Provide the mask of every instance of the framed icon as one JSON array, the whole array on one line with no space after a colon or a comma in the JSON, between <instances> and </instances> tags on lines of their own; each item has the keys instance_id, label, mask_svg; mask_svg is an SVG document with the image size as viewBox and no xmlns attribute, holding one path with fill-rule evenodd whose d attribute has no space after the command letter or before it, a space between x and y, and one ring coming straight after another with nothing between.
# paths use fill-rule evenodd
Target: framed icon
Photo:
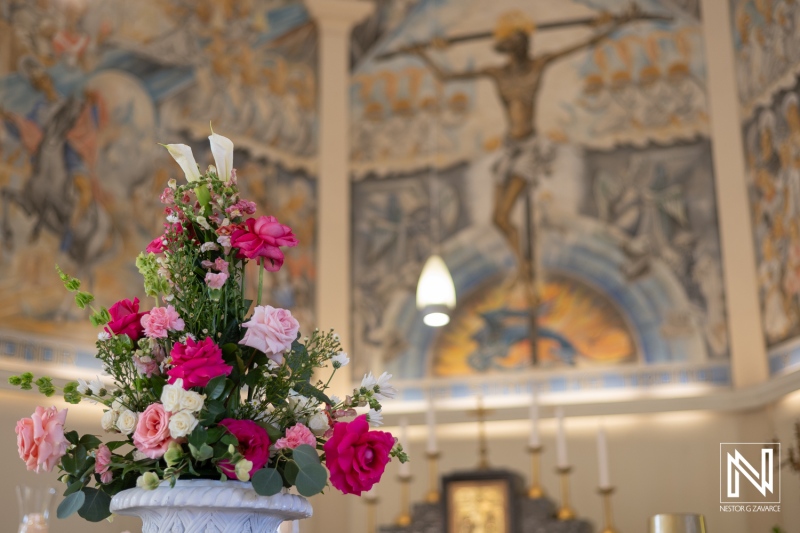
<instances>
[{"instance_id":1,"label":"framed icon","mask_svg":"<svg viewBox=\"0 0 800 533\"><path fill-rule=\"evenodd\" d=\"M519 533L521 525L519 503L522 481L516 473L499 470L477 471L459 473L443 477L443 488L445 511L445 533Z\"/></svg>"}]
</instances>

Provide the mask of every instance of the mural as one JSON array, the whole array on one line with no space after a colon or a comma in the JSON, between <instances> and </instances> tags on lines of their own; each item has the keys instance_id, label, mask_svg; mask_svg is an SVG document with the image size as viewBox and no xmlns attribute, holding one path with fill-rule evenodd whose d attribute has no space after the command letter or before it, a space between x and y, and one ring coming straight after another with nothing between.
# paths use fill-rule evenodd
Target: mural
<instances>
[{"instance_id":1,"label":"mural","mask_svg":"<svg viewBox=\"0 0 800 533\"><path fill-rule=\"evenodd\" d=\"M800 92L800 55L796 28L800 28L800 5L790 0L769 0L747 1L731 1L731 8L746 169L749 189L763 326L766 342L770 352L770 369L776 373L796 364L796 347L787 345L800 334L800 106L799 102Z\"/></svg>"},{"instance_id":2,"label":"mural","mask_svg":"<svg viewBox=\"0 0 800 533\"><path fill-rule=\"evenodd\" d=\"M71 2L6 0L0 4L0 189L2 196L0 261L4 274L0 287L0 319L7 330L88 339L82 314L77 312L53 272L54 262L84 281L106 306L122 295L136 296L141 284L132 259L161 229L163 213L158 198L168 179L180 172L157 142L183 142L192 146L200 164L211 161L206 139L210 122L236 144L235 162L244 194L257 201L260 209L292 225L304 245L293 250L284 270L276 276L268 276L272 299L313 321L315 181L311 171L316 150L316 32L302 4L288 1L163 1L85 0Z\"/></svg>"},{"instance_id":3,"label":"mural","mask_svg":"<svg viewBox=\"0 0 800 533\"><path fill-rule=\"evenodd\" d=\"M351 92L354 234L355 375L366 369L370 357L379 358L390 372L407 379L512 372L538 367L551 368L670 364L697 365L728 359L728 344L708 128L702 36L697 2L576 0L556 4L497 0L421 0L397 28L378 40L355 69ZM415 307L414 292L423 263L434 249L439 249L453 275L459 302L450 324L440 330L424 327ZM531 335L531 309L535 309L537 335Z\"/></svg>"}]
</instances>

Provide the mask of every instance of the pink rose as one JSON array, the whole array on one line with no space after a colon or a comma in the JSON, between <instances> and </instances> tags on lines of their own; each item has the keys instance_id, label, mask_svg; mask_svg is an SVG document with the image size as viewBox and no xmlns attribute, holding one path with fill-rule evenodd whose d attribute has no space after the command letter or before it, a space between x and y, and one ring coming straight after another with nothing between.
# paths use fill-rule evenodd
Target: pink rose
<instances>
[{"instance_id":1,"label":"pink rose","mask_svg":"<svg viewBox=\"0 0 800 533\"><path fill-rule=\"evenodd\" d=\"M170 443L175 439L170 438L169 425L169 421L170 415L164 409L160 403L153 403L146 408L144 412L140 415L133 437L133 442L136 448L147 457L153 459L160 459L168 449Z\"/></svg>"},{"instance_id":2,"label":"pink rose","mask_svg":"<svg viewBox=\"0 0 800 533\"><path fill-rule=\"evenodd\" d=\"M134 356L133 359L138 372L143 375L149 378L154 374L156 375L160 375L159 363L155 358L149 357L143 361L143 358L138 356Z\"/></svg>"},{"instance_id":3,"label":"pink rose","mask_svg":"<svg viewBox=\"0 0 800 533\"><path fill-rule=\"evenodd\" d=\"M283 246L294 247L298 242L290 227L280 224L274 216L262 216L256 219L250 218L245 221L245 228L239 227L231 234L231 242L233 247L239 248L238 257L251 259L262 258L268 259L262 263L267 271L278 271L283 264L284 256L279 247Z\"/></svg>"},{"instance_id":4,"label":"pink rose","mask_svg":"<svg viewBox=\"0 0 800 533\"><path fill-rule=\"evenodd\" d=\"M334 425L333 434L324 446L326 457L326 465L330 473L331 484L344 493L360 495L364 491L370 490L380 479L390 458L390 453L396 440L390 433L379 431L370 431L366 415L362 415L350 422L339 422Z\"/></svg>"},{"instance_id":5,"label":"pink rose","mask_svg":"<svg viewBox=\"0 0 800 533\"><path fill-rule=\"evenodd\" d=\"M166 246L164 243L164 236L159 236L150 242L146 248L145 252L149 253L158 254L162 253L166 250Z\"/></svg>"},{"instance_id":6,"label":"pink rose","mask_svg":"<svg viewBox=\"0 0 800 533\"><path fill-rule=\"evenodd\" d=\"M294 449L303 444L309 445L315 448L317 443L316 438L309 428L302 424L298 423L286 431L286 436L277 440L275 444L275 449L281 449L285 448Z\"/></svg>"},{"instance_id":7,"label":"pink rose","mask_svg":"<svg viewBox=\"0 0 800 533\"><path fill-rule=\"evenodd\" d=\"M154 338L163 338L167 337L169 331L182 331L186 325L172 305L165 307L157 307L150 310L150 312L141 317L141 324L144 329L144 333L147 337Z\"/></svg>"},{"instance_id":8,"label":"pink rose","mask_svg":"<svg viewBox=\"0 0 800 533\"><path fill-rule=\"evenodd\" d=\"M95 473L100 474L101 483L110 483L113 477L113 475L109 468L111 460L111 451L105 444L101 444L98 448L95 455Z\"/></svg>"},{"instance_id":9,"label":"pink rose","mask_svg":"<svg viewBox=\"0 0 800 533\"><path fill-rule=\"evenodd\" d=\"M126 334L134 343L142 337L143 332L143 328L140 322L145 313L139 313L139 299L134 297L133 301L126 299L121 300L112 305L108 311L112 318L105 328L105 331L118 335Z\"/></svg>"},{"instance_id":10,"label":"pink rose","mask_svg":"<svg viewBox=\"0 0 800 533\"><path fill-rule=\"evenodd\" d=\"M241 325L247 330L240 344L250 346L268 355L268 357L278 364L283 364L283 353L290 349L293 342L297 337L299 323L288 310L268 306L257 306L250 320Z\"/></svg>"},{"instance_id":11,"label":"pink rose","mask_svg":"<svg viewBox=\"0 0 800 533\"><path fill-rule=\"evenodd\" d=\"M208 272L205 277L205 281L208 287L212 289L221 289L227 280L229 276L228 274L223 272L219 273L214 273Z\"/></svg>"},{"instance_id":12,"label":"pink rose","mask_svg":"<svg viewBox=\"0 0 800 533\"><path fill-rule=\"evenodd\" d=\"M18 421L15 430L17 437L19 457L25 461L28 470L39 472L43 471L50 472L55 467L66 452L68 444L64 434L64 425L67 414L67 409L59 411L54 407L45 408L38 406L30 418L24 418Z\"/></svg>"},{"instance_id":13,"label":"pink rose","mask_svg":"<svg viewBox=\"0 0 800 533\"><path fill-rule=\"evenodd\" d=\"M256 423L250 420L223 419L218 425L228 428L226 429L238 439L238 450L247 460L252 462L251 476L256 471L264 467L269 462L269 454L270 440L267 431ZM218 465L223 472L231 479L236 479L235 469L233 464L227 461L220 461Z\"/></svg>"},{"instance_id":14,"label":"pink rose","mask_svg":"<svg viewBox=\"0 0 800 533\"><path fill-rule=\"evenodd\" d=\"M169 383L172 384L179 378L183 379L184 388L188 390L192 387L205 387L211 379L223 375L229 375L232 371L233 367L224 363L221 349L215 344L212 338L208 337L198 342L189 337L185 344L179 342L174 345L171 352L172 363L175 367L166 372L170 376Z\"/></svg>"}]
</instances>

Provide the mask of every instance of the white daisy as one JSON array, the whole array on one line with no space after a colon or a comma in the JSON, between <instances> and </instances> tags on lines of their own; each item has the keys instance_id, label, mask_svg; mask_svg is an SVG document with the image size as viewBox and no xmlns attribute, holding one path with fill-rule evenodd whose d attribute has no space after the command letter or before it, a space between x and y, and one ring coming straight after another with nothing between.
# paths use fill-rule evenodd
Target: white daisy
<instances>
[{"instance_id":1,"label":"white daisy","mask_svg":"<svg viewBox=\"0 0 800 533\"><path fill-rule=\"evenodd\" d=\"M383 423L383 419L382 412L379 410L370 409L367 415L367 419L371 427L380 427Z\"/></svg>"},{"instance_id":2,"label":"white daisy","mask_svg":"<svg viewBox=\"0 0 800 533\"><path fill-rule=\"evenodd\" d=\"M331 358L334 368L338 369L348 364L350 360L346 352L343 351L338 353Z\"/></svg>"}]
</instances>

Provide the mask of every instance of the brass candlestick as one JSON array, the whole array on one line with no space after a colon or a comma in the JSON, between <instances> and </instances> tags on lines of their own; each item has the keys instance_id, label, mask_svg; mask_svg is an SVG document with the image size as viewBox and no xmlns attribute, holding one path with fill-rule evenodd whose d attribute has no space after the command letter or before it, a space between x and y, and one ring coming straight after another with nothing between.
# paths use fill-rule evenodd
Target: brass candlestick
<instances>
[{"instance_id":1,"label":"brass candlestick","mask_svg":"<svg viewBox=\"0 0 800 533\"><path fill-rule=\"evenodd\" d=\"M364 500L367 507L367 533L377 533L377 510L378 498L370 492L365 493Z\"/></svg>"},{"instance_id":2,"label":"brass candlestick","mask_svg":"<svg viewBox=\"0 0 800 533\"><path fill-rule=\"evenodd\" d=\"M485 416L494 412L493 411L485 408L483 404L483 398L479 395L477 409L468 413L478 417L478 433L479 457L478 470L485 470L489 469L488 450L488 444L485 426Z\"/></svg>"},{"instance_id":3,"label":"brass candlestick","mask_svg":"<svg viewBox=\"0 0 800 533\"><path fill-rule=\"evenodd\" d=\"M544 447L540 446L529 446L528 450L531 457L531 484L527 494L530 499L539 499L544 497L544 492L540 484L540 457Z\"/></svg>"},{"instance_id":4,"label":"brass candlestick","mask_svg":"<svg viewBox=\"0 0 800 533\"><path fill-rule=\"evenodd\" d=\"M395 524L400 527L407 527L411 524L410 503L409 492L410 488L411 476L401 474L398 478L401 484L401 511L396 520Z\"/></svg>"},{"instance_id":5,"label":"brass candlestick","mask_svg":"<svg viewBox=\"0 0 800 533\"><path fill-rule=\"evenodd\" d=\"M428 452L427 454L429 466L429 490L425 497L425 502L433 504L440 502L440 495L438 489L439 485L438 474L438 466L437 462L441 454L438 452Z\"/></svg>"},{"instance_id":6,"label":"brass candlestick","mask_svg":"<svg viewBox=\"0 0 800 533\"><path fill-rule=\"evenodd\" d=\"M560 476L562 499L560 507L557 513L557 519L561 521L571 520L575 518L575 512L570 507L569 473L570 474L572 470L571 466L557 467L557 472Z\"/></svg>"},{"instance_id":7,"label":"brass candlestick","mask_svg":"<svg viewBox=\"0 0 800 533\"><path fill-rule=\"evenodd\" d=\"M604 525L601 533L617 533L617 531L613 525L613 517L611 501L611 496L615 490L613 487L602 487L597 490L603 499L604 519Z\"/></svg>"}]
</instances>

